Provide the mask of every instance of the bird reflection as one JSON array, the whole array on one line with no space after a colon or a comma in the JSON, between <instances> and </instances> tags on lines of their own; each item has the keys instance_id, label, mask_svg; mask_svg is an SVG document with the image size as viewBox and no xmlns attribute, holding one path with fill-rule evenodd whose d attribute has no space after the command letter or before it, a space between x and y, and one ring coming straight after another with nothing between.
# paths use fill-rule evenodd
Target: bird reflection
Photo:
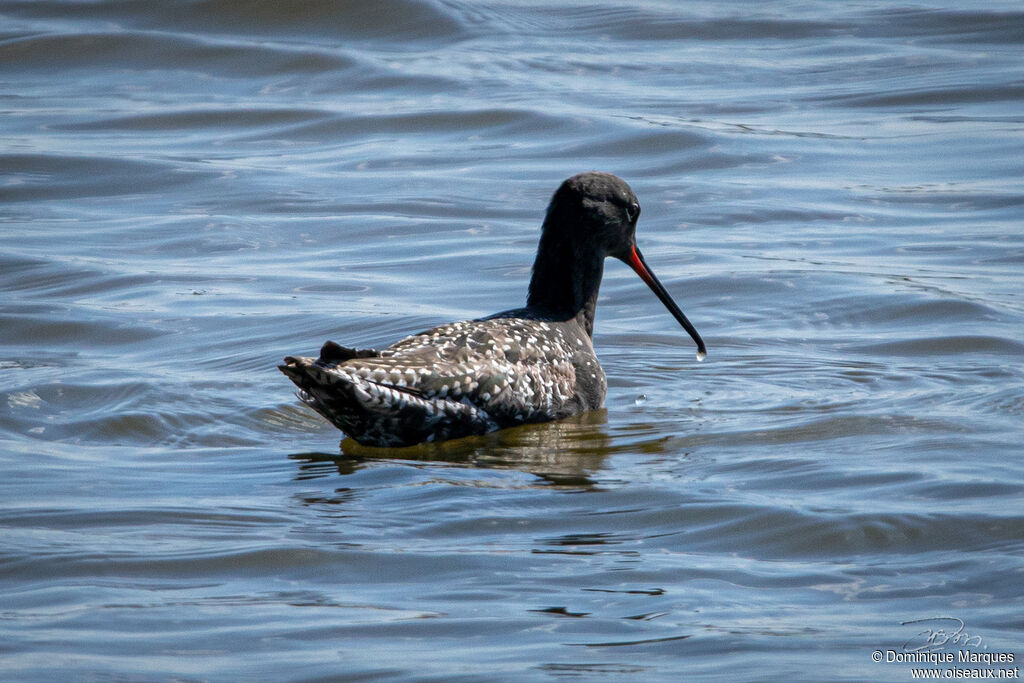
<instances>
[{"instance_id":1,"label":"bird reflection","mask_svg":"<svg viewBox=\"0 0 1024 683\"><path fill-rule=\"evenodd\" d=\"M552 485L585 488L594 487L591 475L602 467L606 457L611 454L610 441L605 429L607 415L605 410L595 410L555 422L524 425L484 435L434 443L428 443L402 448L377 448L364 446L351 439L342 440L339 454L317 453L298 453L288 457L302 463L295 479L300 480L322 477L333 471L344 476L364 468L369 461L392 460L423 462L438 462L495 469L517 469L533 475Z\"/></svg>"}]
</instances>

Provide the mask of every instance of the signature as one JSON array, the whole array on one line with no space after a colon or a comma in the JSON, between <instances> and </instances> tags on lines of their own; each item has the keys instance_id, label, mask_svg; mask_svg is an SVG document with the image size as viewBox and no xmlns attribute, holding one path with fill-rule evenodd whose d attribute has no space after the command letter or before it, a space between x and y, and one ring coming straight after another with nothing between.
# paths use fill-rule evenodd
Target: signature
<instances>
[{"instance_id":1,"label":"signature","mask_svg":"<svg viewBox=\"0 0 1024 683\"><path fill-rule=\"evenodd\" d=\"M911 652L941 650L948 644L964 647L986 648L980 635L972 635L965 631L965 624L962 619L951 617L931 617L900 622L900 625L926 625L922 630L915 634L903 644L903 650Z\"/></svg>"}]
</instances>

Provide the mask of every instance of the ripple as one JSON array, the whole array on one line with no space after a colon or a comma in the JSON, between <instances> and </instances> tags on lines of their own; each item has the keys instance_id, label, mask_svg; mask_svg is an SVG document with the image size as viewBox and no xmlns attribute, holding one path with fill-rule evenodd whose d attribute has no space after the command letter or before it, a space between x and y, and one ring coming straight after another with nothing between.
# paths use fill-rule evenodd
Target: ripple
<instances>
[{"instance_id":1,"label":"ripple","mask_svg":"<svg viewBox=\"0 0 1024 683\"><path fill-rule=\"evenodd\" d=\"M397 41L434 40L443 35L458 37L463 29L460 22L434 4L420 0L390 0L387 13L370 3L338 3L331 0L302 0L287 7L270 4L255 6L242 0L203 0L193 3L190 12L183 13L159 4L148 6L144 12L125 12L118 2L85 4L60 0L42 0L32 6L30 15L67 19L72 18L80 22L117 20L130 26L177 30L186 29L200 33L264 36L299 35L305 38L336 38L383 39Z\"/></svg>"},{"instance_id":2,"label":"ripple","mask_svg":"<svg viewBox=\"0 0 1024 683\"><path fill-rule=\"evenodd\" d=\"M245 111L230 109L191 109L187 110L125 116L59 125L54 129L74 131L108 130L143 131L153 130L170 131L194 129L245 129L255 127L274 127L305 122L326 117L326 112L310 109L249 109Z\"/></svg>"},{"instance_id":3,"label":"ripple","mask_svg":"<svg viewBox=\"0 0 1024 683\"><path fill-rule=\"evenodd\" d=\"M311 122L295 129L292 134L296 139L311 138L328 138L343 135L347 137L365 135L383 136L407 133L418 134L434 133L445 134L456 134L460 137L465 137L467 131L475 131L479 134L488 130L503 131L510 135L522 131L546 131L548 135L555 131L567 128L570 122L530 110L504 109L479 109L471 111L423 111L405 114L378 114L362 116L335 116L331 120Z\"/></svg>"},{"instance_id":4,"label":"ripple","mask_svg":"<svg viewBox=\"0 0 1024 683\"><path fill-rule=\"evenodd\" d=\"M127 324L116 316L91 315L86 319L75 320L70 317L41 317L37 314L0 314L0 322L4 327L7 343L23 345L31 349L38 348L42 351L51 351L56 347L63 347L72 352L83 346L97 348L114 347L151 340L162 335L166 331L147 325ZM31 356L34 352L29 350L26 355Z\"/></svg>"},{"instance_id":5,"label":"ripple","mask_svg":"<svg viewBox=\"0 0 1024 683\"><path fill-rule=\"evenodd\" d=\"M348 68L354 63L339 53L278 45L254 44L167 34L124 31L28 36L0 43L0 59L17 65L18 70L60 69L85 71L98 68L164 69L173 64L176 69L226 77L239 77L275 74L306 73Z\"/></svg>"},{"instance_id":6,"label":"ripple","mask_svg":"<svg viewBox=\"0 0 1024 683\"><path fill-rule=\"evenodd\" d=\"M981 353L1016 355L1024 354L1024 344L1015 340L998 337L962 335L900 340L875 344L855 345L848 347L851 352L892 356L922 356L956 354Z\"/></svg>"},{"instance_id":7,"label":"ripple","mask_svg":"<svg viewBox=\"0 0 1024 683\"><path fill-rule=\"evenodd\" d=\"M1009 86L999 83L965 85L954 87L916 87L893 93L850 94L830 97L826 99L838 106L851 107L883 107L887 108L929 105L944 107L951 103L959 103L1005 101L1019 101L1024 95L1024 86Z\"/></svg>"},{"instance_id":8,"label":"ripple","mask_svg":"<svg viewBox=\"0 0 1024 683\"><path fill-rule=\"evenodd\" d=\"M865 31L868 35L881 36L901 36L930 37L930 43L959 42L974 44L1016 44L1019 40L1019 30L1024 20L1024 13L991 8L978 11L940 8L919 9L915 8L902 8L879 12L871 12L866 16L873 24Z\"/></svg>"},{"instance_id":9,"label":"ripple","mask_svg":"<svg viewBox=\"0 0 1024 683\"><path fill-rule=\"evenodd\" d=\"M153 193L212 178L216 175L209 171L173 163L98 156L52 154L2 154L0 161L8 173L6 181L0 188L0 201L14 202Z\"/></svg>"}]
</instances>

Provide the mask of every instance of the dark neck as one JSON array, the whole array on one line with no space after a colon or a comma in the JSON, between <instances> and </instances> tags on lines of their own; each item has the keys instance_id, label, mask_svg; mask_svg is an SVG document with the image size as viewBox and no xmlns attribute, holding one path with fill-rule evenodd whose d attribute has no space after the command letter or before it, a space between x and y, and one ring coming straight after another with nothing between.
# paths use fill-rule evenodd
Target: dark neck
<instances>
[{"instance_id":1,"label":"dark neck","mask_svg":"<svg viewBox=\"0 0 1024 683\"><path fill-rule=\"evenodd\" d=\"M588 336L592 336L597 298L603 272L604 257L588 245L573 244L564 240L556 240L546 232L542 237L533 269L527 302L528 307L560 320L576 319Z\"/></svg>"}]
</instances>

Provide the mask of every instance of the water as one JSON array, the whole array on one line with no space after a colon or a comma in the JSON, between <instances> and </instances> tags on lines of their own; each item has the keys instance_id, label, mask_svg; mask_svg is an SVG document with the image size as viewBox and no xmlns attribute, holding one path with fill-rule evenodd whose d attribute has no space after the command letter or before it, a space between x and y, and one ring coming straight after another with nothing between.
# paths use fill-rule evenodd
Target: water
<instances>
[{"instance_id":1,"label":"water","mask_svg":"<svg viewBox=\"0 0 1024 683\"><path fill-rule=\"evenodd\" d=\"M904 651L955 622L900 623L941 616L964 621L963 631L937 650L1023 654L1024 486L1024 183L1024 14L1016 2L589 3L473 1L136 3L0 1L0 676L5 679L258 679L909 680L913 663L872 661L872 652ZM691 341L627 267L608 262L594 341L610 381L607 409L561 422L399 452L360 448L298 403L275 366L285 354L313 353L324 340L379 346L438 323L487 314L521 304L545 204L561 179L589 168L615 172L633 185L643 206L638 241L652 267L709 344L708 360L697 364Z\"/></svg>"}]
</instances>

